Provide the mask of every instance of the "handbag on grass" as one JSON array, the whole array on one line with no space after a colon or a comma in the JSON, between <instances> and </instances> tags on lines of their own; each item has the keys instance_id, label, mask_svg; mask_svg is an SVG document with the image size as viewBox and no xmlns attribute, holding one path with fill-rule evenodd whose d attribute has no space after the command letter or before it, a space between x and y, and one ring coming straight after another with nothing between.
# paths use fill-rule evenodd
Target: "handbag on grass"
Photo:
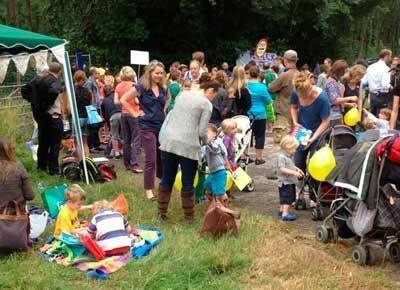
<instances>
[{"instance_id":1,"label":"handbag on grass","mask_svg":"<svg viewBox=\"0 0 400 290\"><path fill-rule=\"evenodd\" d=\"M26 251L28 248L29 222L29 216L25 212L21 213L20 207L16 201L12 201L4 209L2 213L0 213L0 251L4 251L17 250Z\"/></svg>"}]
</instances>

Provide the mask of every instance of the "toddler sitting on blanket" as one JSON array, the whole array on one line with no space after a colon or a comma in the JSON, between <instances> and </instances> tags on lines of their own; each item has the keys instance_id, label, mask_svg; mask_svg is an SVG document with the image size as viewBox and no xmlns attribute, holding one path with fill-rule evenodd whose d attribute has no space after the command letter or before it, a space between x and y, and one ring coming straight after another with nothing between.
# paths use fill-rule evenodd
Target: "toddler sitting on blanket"
<instances>
[{"instance_id":1,"label":"toddler sitting on blanket","mask_svg":"<svg viewBox=\"0 0 400 290\"><path fill-rule=\"evenodd\" d=\"M76 234L82 226L78 219L78 211L86 208L82 206L85 200L86 195L83 189L77 184L73 184L65 190L66 204L61 207L55 223L55 228L54 237L59 238L63 230L64 231L71 234Z\"/></svg>"},{"instance_id":2,"label":"toddler sitting on blanket","mask_svg":"<svg viewBox=\"0 0 400 290\"><path fill-rule=\"evenodd\" d=\"M127 220L122 214L112 209L112 204L104 199L93 204L92 209L94 216L88 226L88 232L97 243L105 252L106 256L117 255L121 255L129 252L131 245L131 240L128 234L132 232L132 229Z\"/></svg>"}]
</instances>

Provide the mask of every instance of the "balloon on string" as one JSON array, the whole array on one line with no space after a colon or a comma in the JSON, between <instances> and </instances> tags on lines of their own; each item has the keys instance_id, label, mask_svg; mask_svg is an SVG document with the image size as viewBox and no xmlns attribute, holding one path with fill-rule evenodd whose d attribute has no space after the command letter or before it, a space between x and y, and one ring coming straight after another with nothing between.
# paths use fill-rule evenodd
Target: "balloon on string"
<instances>
[{"instance_id":1,"label":"balloon on string","mask_svg":"<svg viewBox=\"0 0 400 290\"><path fill-rule=\"evenodd\" d=\"M361 115L357 108L352 108L345 114L344 119L344 123L348 126L355 126L361 119Z\"/></svg>"},{"instance_id":2,"label":"balloon on string","mask_svg":"<svg viewBox=\"0 0 400 290\"><path fill-rule=\"evenodd\" d=\"M313 178L318 181L325 181L328 176L336 166L336 161L332 150L327 144L326 146L318 150L314 153L310 159L308 166L308 171Z\"/></svg>"}]
</instances>

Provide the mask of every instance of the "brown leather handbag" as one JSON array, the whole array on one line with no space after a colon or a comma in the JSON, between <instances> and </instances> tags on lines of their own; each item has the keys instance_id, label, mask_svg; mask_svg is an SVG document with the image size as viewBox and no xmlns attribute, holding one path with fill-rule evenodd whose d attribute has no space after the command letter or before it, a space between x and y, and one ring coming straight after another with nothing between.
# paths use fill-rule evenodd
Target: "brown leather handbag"
<instances>
[{"instance_id":1,"label":"brown leather handbag","mask_svg":"<svg viewBox=\"0 0 400 290\"><path fill-rule=\"evenodd\" d=\"M16 201L12 201L5 207L3 211L0 215L0 251L4 252L5 251L19 250L24 251L28 250L29 222L29 216L25 213L21 213L21 209Z\"/></svg>"},{"instance_id":2,"label":"brown leather handbag","mask_svg":"<svg viewBox=\"0 0 400 290\"><path fill-rule=\"evenodd\" d=\"M225 234L237 235L238 231L237 225L235 219L240 219L240 212L231 209L225 206L218 200L214 198L210 203L206 213L204 219L203 225L199 232L200 236L208 234L215 238L217 238Z\"/></svg>"}]
</instances>

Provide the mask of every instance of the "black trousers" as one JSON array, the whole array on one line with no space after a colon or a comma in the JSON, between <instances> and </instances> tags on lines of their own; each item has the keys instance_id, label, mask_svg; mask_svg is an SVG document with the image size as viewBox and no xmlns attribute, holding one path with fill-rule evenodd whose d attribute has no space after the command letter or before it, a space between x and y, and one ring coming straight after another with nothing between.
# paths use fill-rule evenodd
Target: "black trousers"
<instances>
[{"instance_id":1,"label":"black trousers","mask_svg":"<svg viewBox=\"0 0 400 290\"><path fill-rule=\"evenodd\" d=\"M59 169L59 165L58 161L60 148L60 144L62 139L63 133L63 123L61 118L53 118L51 115L47 114L45 116L41 117L38 123L38 139L39 143L38 150L38 168L44 170L48 168L50 173L58 173Z\"/></svg>"},{"instance_id":2,"label":"black trousers","mask_svg":"<svg viewBox=\"0 0 400 290\"><path fill-rule=\"evenodd\" d=\"M379 118L379 111L383 108L388 108L391 102L391 94L389 93L371 93L370 96L370 112L375 116L378 118Z\"/></svg>"}]
</instances>

